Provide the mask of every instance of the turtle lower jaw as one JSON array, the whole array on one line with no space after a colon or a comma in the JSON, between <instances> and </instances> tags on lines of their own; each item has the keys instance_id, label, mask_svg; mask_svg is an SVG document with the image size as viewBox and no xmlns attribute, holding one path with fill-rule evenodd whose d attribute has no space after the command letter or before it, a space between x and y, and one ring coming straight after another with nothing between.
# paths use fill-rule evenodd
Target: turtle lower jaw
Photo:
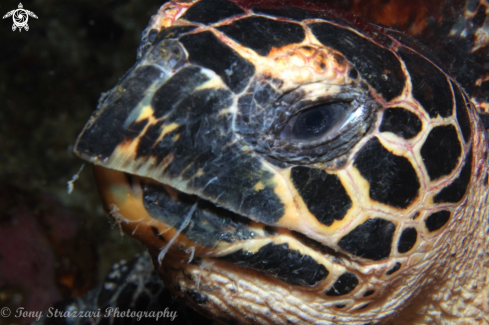
<instances>
[{"instance_id":1,"label":"turtle lower jaw","mask_svg":"<svg viewBox=\"0 0 489 325\"><path fill-rule=\"evenodd\" d=\"M293 320L290 324L321 324L327 319L331 319L331 315L323 312L328 308L335 309L344 302L350 307L351 299L338 302L332 301L326 303L318 296L297 286L292 286L280 280L251 269L243 271L242 267L223 261L210 258L200 258L189 263L184 259L172 255L162 264L155 264L161 278L172 293L172 295L206 316L212 318L217 318L228 324L286 324L288 319ZM149 251L155 261L159 251Z\"/></svg>"}]
</instances>

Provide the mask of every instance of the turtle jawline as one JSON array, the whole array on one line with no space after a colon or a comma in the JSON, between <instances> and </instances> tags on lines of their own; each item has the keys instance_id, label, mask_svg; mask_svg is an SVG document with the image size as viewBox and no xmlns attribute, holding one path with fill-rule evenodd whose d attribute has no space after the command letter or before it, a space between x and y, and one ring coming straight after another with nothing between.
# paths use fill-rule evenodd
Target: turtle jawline
<instances>
[{"instance_id":1,"label":"turtle jawline","mask_svg":"<svg viewBox=\"0 0 489 325\"><path fill-rule=\"evenodd\" d=\"M254 221L246 217L233 212L199 196L184 193L168 185L151 181L143 181L142 184L144 205L151 216L177 229L183 224L183 216L187 215L193 205L198 204L188 225L180 232L193 242L206 247L212 250L219 245L222 249L227 246L227 253L253 247L253 241L257 244L267 242L277 244L289 242L290 249L298 249L298 245L307 251L318 253L331 261L339 263L343 260L348 260L347 256L319 242L308 237L304 234L286 229L278 228ZM216 252L218 257L222 254ZM223 246L223 242L229 244Z\"/></svg>"},{"instance_id":2,"label":"turtle jawline","mask_svg":"<svg viewBox=\"0 0 489 325\"><path fill-rule=\"evenodd\" d=\"M223 241L231 244L239 241L243 241L258 238L258 233L261 232L266 237L264 229L265 225L252 222L249 218L237 214L196 195L186 194L168 185L155 182L146 181L142 181L141 185L143 192L143 202L146 209L151 217L177 229L181 227L183 220L182 216L187 215L192 207L197 203L197 207L193 213L190 222L188 226L183 228L181 233L194 242L210 248L215 247L218 243ZM257 225L260 225L262 231L257 232Z\"/></svg>"}]
</instances>

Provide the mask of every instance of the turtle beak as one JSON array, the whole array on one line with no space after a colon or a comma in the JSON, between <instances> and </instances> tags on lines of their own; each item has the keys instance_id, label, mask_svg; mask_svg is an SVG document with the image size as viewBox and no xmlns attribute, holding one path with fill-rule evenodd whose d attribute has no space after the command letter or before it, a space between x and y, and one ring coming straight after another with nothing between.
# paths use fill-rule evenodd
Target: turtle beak
<instances>
[{"instance_id":1,"label":"turtle beak","mask_svg":"<svg viewBox=\"0 0 489 325\"><path fill-rule=\"evenodd\" d=\"M116 87L102 97L98 108L78 138L74 151L79 156L99 166L156 181L188 195L195 195L218 206L225 206L227 210L260 223L276 225L280 218L279 227L293 228L296 223L294 217L297 213L291 194L283 177L277 175L276 169L240 141L233 127L236 110L236 96L218 75L207 69L194 65L185 64L186 54L181 44L174 40L164 40L146 53L143 57L120 81Z\"/></svg>"}]
</instances>

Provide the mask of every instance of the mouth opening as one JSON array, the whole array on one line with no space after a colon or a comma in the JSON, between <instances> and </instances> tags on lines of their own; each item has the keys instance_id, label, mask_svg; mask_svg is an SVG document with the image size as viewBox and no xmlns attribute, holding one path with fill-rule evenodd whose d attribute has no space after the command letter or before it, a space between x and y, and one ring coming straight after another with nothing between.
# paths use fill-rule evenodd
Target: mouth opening
<instances>
[{"instance_id":1,"label":"mouth opening","mask_svg":"<svg viewBox=\"0 0 489 325\"><path fill-rule=\"evenodd\" d=\"M254 221L198 196L184 193L168 185L148 179L101 167L95 167L98 186L110 214L119 221L125 232L136 238L157 254L160 265L164 262L165 255L180 256L180 260L187 264L194 260L204 259L210 262L225 262L246 269L253 269L289 284L317 290L322 290L331 287L337 275L345 273L348 262L346 256L308 237L304 234L280 227L275 227Z\"/></svg>"},{"instance_id":2,"label":"mouth opening","mask_svg":"<svg viewBox=\"0 0 489 325\"><path fill-rule=\"evenodd\" d=\"M144 180L141 184L144 205L149 214L154 218L164 223L169 226L179 229L184 221L183 217L190 213L193 206L196 205L196 209L192 214L191 219L187 227L182 229L181 234L185 235L192 241L198 244L211 248L217 247L222 242L230 244L242 241L263 237L265 236L265 231L256 223L246 218L214 204L197 196L184 193L177 190L170 186L158 183Z\"/></svg>"},{"instance_id":3,"label":"mouth opening","mask_svg":"<svg viewBox=\"0 0 489 325\"><path fill-rule=\"evenodd\" d=\"M241 267L254 269L261 272L270 274L286 283L308 287L314 287L324 280L330 272L331 264L342 265L346 256L325 245L314 240L301 233L256 222L228 210L198 196L184 193L168 185L149 180L140 180L145 208L152 217L176 229L182 229L179 233L187 237L190 241L208 248L206 256L229 262ZM188 224L184 224L185 218L190 212L192 215ZM325 259L329 262L325 266Z\"/></svg>"}]
</instances>

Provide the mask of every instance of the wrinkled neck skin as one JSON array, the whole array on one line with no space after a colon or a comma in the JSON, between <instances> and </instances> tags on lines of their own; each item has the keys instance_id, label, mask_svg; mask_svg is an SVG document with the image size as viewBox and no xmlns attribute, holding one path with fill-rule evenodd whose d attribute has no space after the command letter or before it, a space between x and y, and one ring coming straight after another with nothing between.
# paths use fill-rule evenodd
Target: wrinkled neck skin
<instances>
[{"instance_id":1,"label":"wrinkled neck skin","mask_svg":"<svg viewBox=\"0 0 489 325\"><path fill-rule=\"evenodd\" d=\"M380 324L412 325L417 324L489 324L489 239L488 235L489 231L489 193L485 178L488 172L487 158L484 154L487 150L487 141L485 132L481 132L482 136L475 138L473 143L475 163L472 170L472 182L469 188L466 202L459 207L455 216L450 225L450 230L444 232L435 243L430 255L426 256L425 265L419 265L429 275L408 303L408 307L402 309L401 313L393 319ZM406 290L405 286L400 286L400 290Z\"/></svg>"}]
</instances>

